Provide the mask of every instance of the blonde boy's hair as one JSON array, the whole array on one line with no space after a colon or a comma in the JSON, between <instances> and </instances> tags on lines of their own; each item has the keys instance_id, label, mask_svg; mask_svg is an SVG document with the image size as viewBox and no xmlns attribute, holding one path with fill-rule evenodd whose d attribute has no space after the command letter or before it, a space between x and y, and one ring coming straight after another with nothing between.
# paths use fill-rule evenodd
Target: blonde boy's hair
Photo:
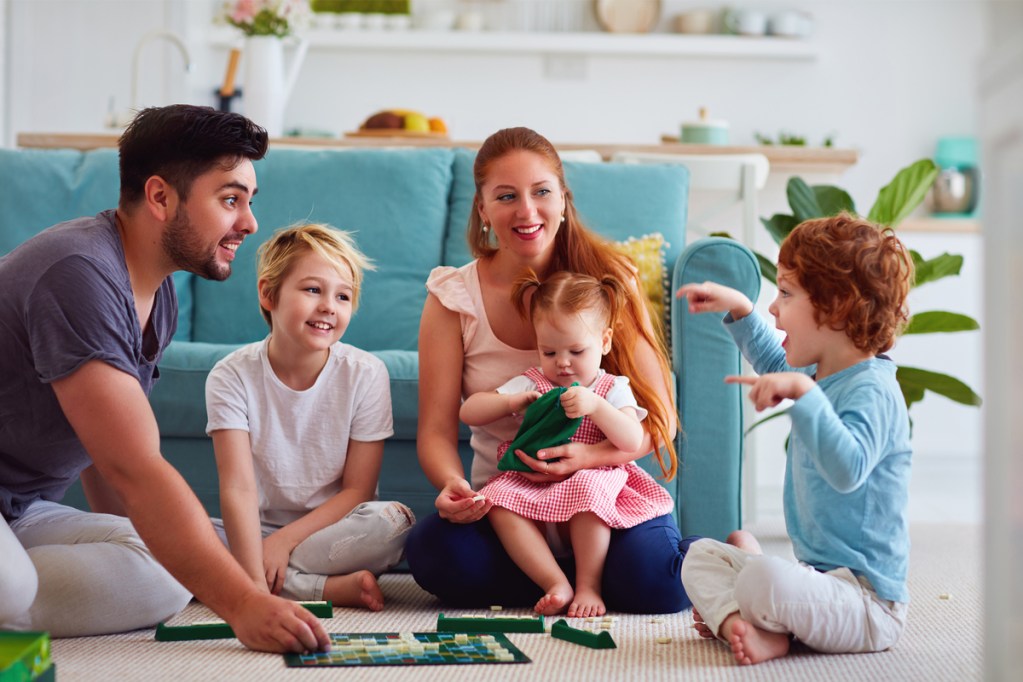
<instances>
[{"instance_id":1,"label":"blonde boy's hair","mask_svg":"<svg viewBox=\"0 0 1023 682\"><path fill-rule=\"evenodd\" d=\"M276 302L283 281L296 259L310 251L318 254L334 265L339 272L346 275L346 269L352 272L352 310L357 311L364 271L376 269L371 260L360 251L349 233L325 224L297 224L277 231L257 250L257 281L265 281L264 293L270 300ZM260 305L262 315L272 329L272 319L269 311Z\"/></svg>"}]
</instances>

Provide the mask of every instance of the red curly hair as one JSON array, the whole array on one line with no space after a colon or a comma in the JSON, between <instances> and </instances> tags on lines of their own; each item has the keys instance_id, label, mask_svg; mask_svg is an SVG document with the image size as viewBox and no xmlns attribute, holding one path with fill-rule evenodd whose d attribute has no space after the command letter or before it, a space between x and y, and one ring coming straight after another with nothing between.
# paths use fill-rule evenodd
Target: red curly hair
<instances>
[{"instance_id":1,"label":"red curly hair","mask_svg":"<svg viewBox=\"0 0 1023 682\"><path fill-rule=\"evenodd\" d=\"M795 273L800 286L809 293L817 324L844 331L858 349L873 354L889 350L909 317L906 299L914 279L914 266L910 254L891 228L878 225L845 212L836 216L805 221L797 226L782 243L777 263Z\"/></svg>"}]
</instances>

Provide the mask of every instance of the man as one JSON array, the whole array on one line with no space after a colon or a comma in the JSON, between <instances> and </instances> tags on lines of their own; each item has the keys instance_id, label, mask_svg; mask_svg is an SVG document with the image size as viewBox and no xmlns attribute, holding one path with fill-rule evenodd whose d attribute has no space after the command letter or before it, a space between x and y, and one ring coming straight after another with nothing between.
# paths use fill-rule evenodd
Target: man
<instances>
[{"instance_id":1,"label":"man","mask_svg":"<svg viewBox=\"0 0 1023 682\"><path fill-rule=\"evenodd\" d=\"M268 652L325 649L329 640L317 619L300 606L259 589L224 548L194 493L160 453L158 427L146 397L158 374L156 367L176 328L177 302L170 275L182 269L212 280L227 279L238 246L258 227L249 205L257 190L253 161L265 156L267 133L243 117L203 107L178 105L143 110L119 139L121 192L118 208L57 225L33 237L0 260L0 434L0 628L47 630L55 637L100 634L151 626L184 608L192 593L228 621L243 644ZM57 504L79 473L93 514Z\"/></svg>"}]
</instances>

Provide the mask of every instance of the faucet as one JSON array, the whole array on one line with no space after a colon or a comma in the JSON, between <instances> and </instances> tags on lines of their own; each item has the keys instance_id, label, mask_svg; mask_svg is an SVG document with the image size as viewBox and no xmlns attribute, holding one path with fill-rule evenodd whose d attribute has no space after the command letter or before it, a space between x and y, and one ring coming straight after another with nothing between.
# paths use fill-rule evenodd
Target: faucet
<instances>
[{"instance_id":1,"label":"faucet","mask_svg":"<svg viewBox=\"0 0 1023 682\"><path fill-rule=\"evenodd\" d=\"M156 30L147 34L140 39L135 48L132 61L131 112L137 110L138 70L140 53L145 45L157 39L164 39L169 41L177 47L181 53L185 63L185 70L190 73L193 69L193 64L186 46L179 36L173 32L161 30Z\"/></svg>"}]
</instances>

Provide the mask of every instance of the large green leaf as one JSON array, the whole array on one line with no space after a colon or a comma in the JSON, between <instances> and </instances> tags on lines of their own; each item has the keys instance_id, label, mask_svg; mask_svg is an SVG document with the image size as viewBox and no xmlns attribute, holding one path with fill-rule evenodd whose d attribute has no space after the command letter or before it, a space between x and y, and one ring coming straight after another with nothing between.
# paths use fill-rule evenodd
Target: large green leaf
<instances>
[{"instance_id":1,"label":"large green leaf","mask_svg":"<svg viewBox=\"0 0 1023 682\"><path fill-rule=\"evenodd\" d=\"M973 318L962 314L943 311L925 311L913 315L902 334L946 333L977 330L981 327Z\"/></svg>"},{"instance_id":2,"label":"large green leaf","mask_svg":"<svg viewBox=\"0 0 1023 682\"><path fill-rule=\"evenodd\" d=\"M929 159L922 159L899 171L893 180L881 189L877 198L868 215L869 220L887 226L895 227L923 201L938 175L938 167Z\"/></svg>"},{"instance_id":3,"label":"large green leaf","mask_svg":"<svg viewBox=\"0 0 1023 682\"><path fill-rule=\"evenodd\" d=\"M961 404L973 406L980 406L982 402L981 398L971 388L961 381L948 375L912 367L901 366L897 367L897 378L906 401L907 407L923 398L925 391L931 391Z\"/></svg>"},{"instance_id":4,"label":"large green leaf","mask_svg":"<svg viewBox=\"0 0 1023 682\"><path fill-rule=\"evenodd\" d=\"M837 215L843 211L855 214L855 206L852 198L847 192L837 187L829 185L816 185L812 187L815 194L817 202L824 216L832 216Z\"/></svg>"},{"instance_id":5,"label":"large green leaf","mask_svg":"<svg viewBox=\"0 0 1023 682\"><path fill-rule=\"evenodd\" d=\"M798 221L794 216L786 214L775 214L769 219L761 218L761 221L775 242L780 245L792 230L798 225Z\"/></svg>"},{"instance_id":6,"label":"large green leaf","mask_svg":"<svg viewBox=\"0 0 1023 682\"><path fill-rule=\"evenodd\" d=\"M761 273L763 278L768 280L773 284L777 284L777 267L775 263L758 252L754 251L754 254L760 266Z\"/></svg>"},{"instance_id":7,"label":"large green leaf","mask_svg":"<svg viewBox=\"0 0 1023 682\"><path fill-rule=\"evenodd\" d=\"M917 252L911 250L911 256L914 262L915 270L914 286L918 286L950 276L959 275L963 264L963 257L959 254L954 255L945 253L925 261Z\"/></svg>"},{"instance_id":8,"label":"large green leaf","mask_svg":"<svg viewBox=\"0 0 1023 682\"><path fill-rule=\"evenodd\" d=\"M792 176L787 183L787 198L797 223L810 219L824 217L823 209L818 202L816 194L810 186L798 176Z\"/></svg>"}]
</instances>

